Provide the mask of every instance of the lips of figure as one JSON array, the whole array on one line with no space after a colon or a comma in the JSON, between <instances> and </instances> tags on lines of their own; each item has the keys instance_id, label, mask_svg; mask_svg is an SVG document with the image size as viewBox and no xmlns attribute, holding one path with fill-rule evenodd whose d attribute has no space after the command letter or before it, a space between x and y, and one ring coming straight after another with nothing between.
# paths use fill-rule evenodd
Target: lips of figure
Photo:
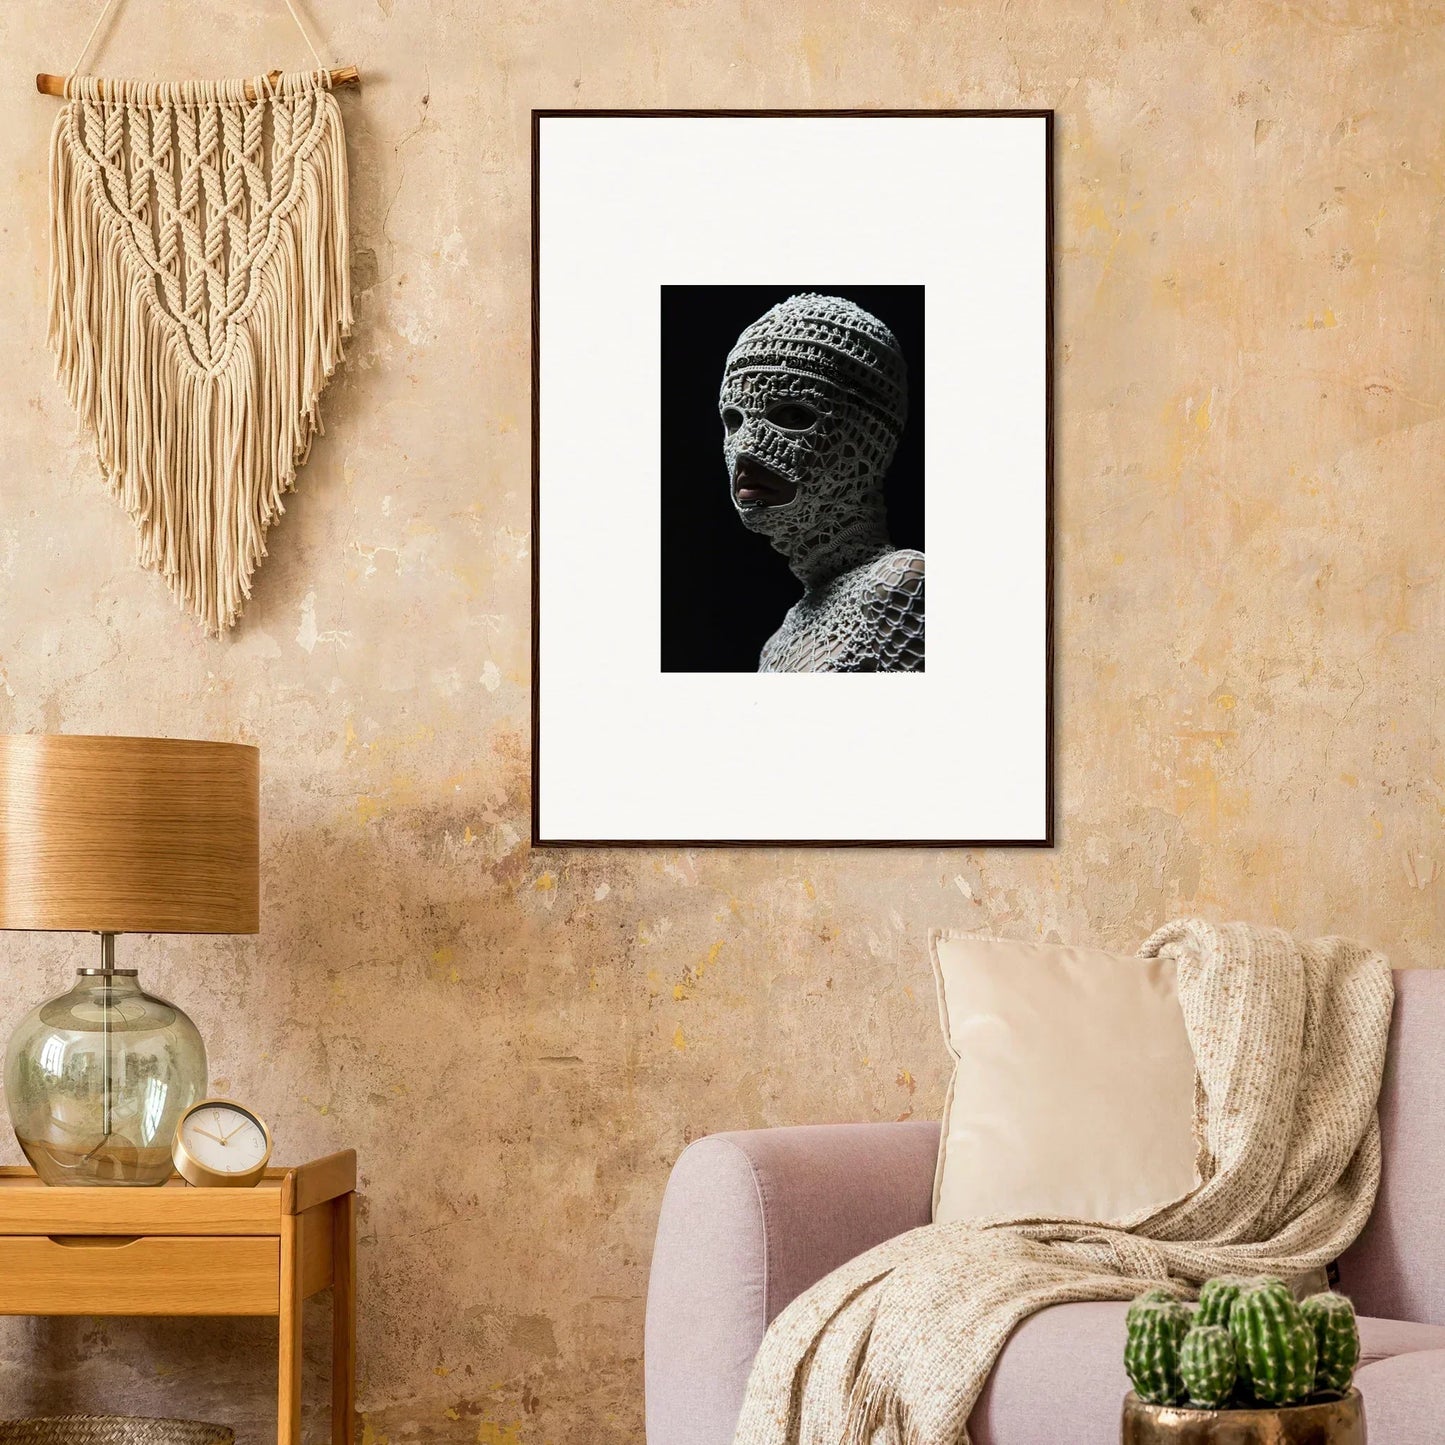
<instances>
[{"instance_id":1,"label":"lips of figure","mask_svg":"<svg viewBox=\"0 0 1445 1445\"><path fill-rule=\"evenodd\" d=\"M733 485L734 499L740 507L750 510L781 506L790 502L797 496L797 485L754 460L744 457L738 461L734 472Z\"/></svg>"}]
</instances>

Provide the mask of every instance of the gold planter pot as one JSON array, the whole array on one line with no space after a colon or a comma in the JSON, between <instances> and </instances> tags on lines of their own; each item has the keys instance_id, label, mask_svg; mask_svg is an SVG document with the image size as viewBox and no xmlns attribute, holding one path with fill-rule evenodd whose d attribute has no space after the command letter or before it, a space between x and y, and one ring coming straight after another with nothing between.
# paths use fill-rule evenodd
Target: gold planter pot
<instances>
[{"instance_id":1,"label":"gold planter pot","mask_svg":"<svg viewBox=\"0 0 1445 1445\"><path fill-rule=\"evenodd\" d=\"M1363 1403L1358 1390L1353 1388L1341 1399L1272 1409L1243 1409L1209 1410L1148 1404L1130 1392L1124 1403L1121 1445L1367 1445Z\"/></svg>"}]
</instances>

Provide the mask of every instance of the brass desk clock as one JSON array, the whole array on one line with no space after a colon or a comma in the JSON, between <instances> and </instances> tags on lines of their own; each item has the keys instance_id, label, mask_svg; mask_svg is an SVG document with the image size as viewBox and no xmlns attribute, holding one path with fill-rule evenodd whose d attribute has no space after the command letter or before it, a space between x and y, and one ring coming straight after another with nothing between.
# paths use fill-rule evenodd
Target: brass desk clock
<instances>
[{"instance_id":1,"label":"brass desk clock","mask_svg":"<svg viewBox=\"0 0 1445 1445\"><path fill-rule=\"evenodd\" d=\"M199 1187L252 1187L262 1179L273 1146L266 1124L254 1112L231 1100L216 1098L195 1103L182 1116L176 1128L172 1153L176 1170L189 1184Z\"/></svg>"}]
</instances>

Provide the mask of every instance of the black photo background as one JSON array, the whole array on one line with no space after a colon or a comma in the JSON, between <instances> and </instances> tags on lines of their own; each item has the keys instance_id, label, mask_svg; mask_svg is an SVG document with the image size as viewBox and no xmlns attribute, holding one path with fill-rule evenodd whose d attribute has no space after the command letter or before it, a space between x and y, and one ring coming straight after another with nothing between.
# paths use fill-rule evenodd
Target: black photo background
<instances>
[{"instance_id":1,"label":"black photo background","mask_svg":"<svg viewBox=\"0 0 1445 1445\"><path fill-rule=\"evenodd\" d=\"M665 672L755 672L760 650L803 589L765 538L744 528L731 502L723 455L723 429L716 405L726 356L742 330L773 305L802 290L843 296L875 315L895 333L908 366L909 417L887 480L888 521L894 545L924 550L923 398L924 294L923 286L850 286L810 283L789 286L665 286L661 287L661 669Z\"/></svg>"}]
</instances>

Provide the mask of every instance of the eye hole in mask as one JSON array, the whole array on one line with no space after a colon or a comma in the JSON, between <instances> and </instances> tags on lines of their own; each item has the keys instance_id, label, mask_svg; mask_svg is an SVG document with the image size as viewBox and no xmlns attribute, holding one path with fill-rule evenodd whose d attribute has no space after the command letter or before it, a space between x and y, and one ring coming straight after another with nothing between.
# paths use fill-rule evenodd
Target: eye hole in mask
<instances>
[{"instance_id":1,"label":"eye hole in mask","mask_svg":"<svg viewBox=\"0 0 1445 1445\"><path fill-rule=\"evenodd\" d=\"M819 414L812 408L803 403L794 401L786 401L775 404L767 411L766 418L769 423L781 430L793 432L805 432L812 429L819 421Z\"/></svg>"},{"instance_id":2,"label":"eye hole in mask","mask_svg":"<svg viewBox=\"0 0 1445 1445\"><path fill-rule=\"evenodd\" d=\"M726 407L721 411L721 416L726 432L733 433L742 425L744 418L742 412L733 407Z\"/></svg>"}]
</instances>

